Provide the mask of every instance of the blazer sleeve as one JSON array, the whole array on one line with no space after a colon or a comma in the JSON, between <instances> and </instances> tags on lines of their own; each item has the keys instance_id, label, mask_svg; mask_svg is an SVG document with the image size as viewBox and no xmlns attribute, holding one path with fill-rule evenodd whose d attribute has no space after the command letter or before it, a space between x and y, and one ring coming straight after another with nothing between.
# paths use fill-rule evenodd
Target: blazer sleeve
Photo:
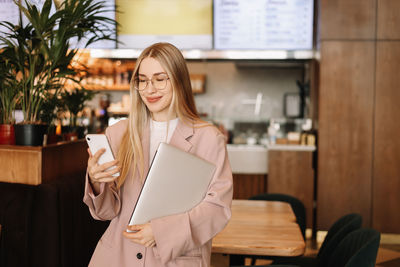
<instances>
[{"instance_id":1,"label":"blazer sleeve","mask_svg":"<svg viewBox=\"0 0 400 267\"><path fill-rule=\"evenodd\" d=\"M163 264L178 257L183 255L188 251L202 246L209 241L225 227L231 216L231 206L233 190L232 179L232 173L228 159L224 137L219 133L214 140L201 144L209 146L207 154L207 160L216 164L216 170L205 198L202 202L191 210L187 212L155 219L150 222L156 243L156 248Z\"/></svg>"},{"instance_id":2,"label":"blazer sleeve","mask_svg":"<svg viewBox=\"0 0 400 267\"><path fill-rule=\"evenodd\" d=\"M100 192L96 195L92 187L91 183L89 179L88 171L87 170L85 181L85 189L83 201L89 208L89 210L93 218L99 220L111 220L119 214L121 206L120 190L117 187L115 182L109 183L100 183ZM108 127L105 133L108 139L110 144L114 144L111 142L113 141Z\"/></svg>"}]
</instances>

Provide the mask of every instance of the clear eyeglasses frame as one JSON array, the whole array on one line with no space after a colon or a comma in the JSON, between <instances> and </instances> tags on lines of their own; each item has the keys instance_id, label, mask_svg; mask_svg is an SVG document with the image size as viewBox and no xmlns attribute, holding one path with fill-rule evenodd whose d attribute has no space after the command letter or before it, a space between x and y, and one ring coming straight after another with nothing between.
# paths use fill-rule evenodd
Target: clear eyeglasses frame
<instances>
[{"instance_id":1,"label":"clear eyeglasses frame","mask_svg":"<svg viewBox=\"0 0 400 267\"><path fill-rule=\"evenodd\" d=\"M149 82L151 82L153 87L157 90L162 90L166 88L169 77L165 74L156 74L158 75L153 75L151 79L140 77L138 76L134 78L134 80L133 84L135 89L139 91L143 91L147 89L148 87Z\"/></svg>"}]
</instances>

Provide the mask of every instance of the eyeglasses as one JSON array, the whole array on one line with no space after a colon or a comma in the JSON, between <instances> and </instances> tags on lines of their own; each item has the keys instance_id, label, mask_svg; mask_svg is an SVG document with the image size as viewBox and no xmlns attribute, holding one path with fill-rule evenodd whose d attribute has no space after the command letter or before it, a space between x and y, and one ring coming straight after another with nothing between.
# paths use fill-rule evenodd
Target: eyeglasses
<instances>
[{"instance_id":1,"label":"eyeglasses","mask_svg":"<svg viewBox=\"0 0 400 267\"><path fill-rule=\"evenodd\" d=\"M142 91L146 89L150 81L151 81L153 87L158 90L162 90L166 88L169 77L165 74L156 74L158 75L153 75L151 79L140 77L136 77L134 80L134 88L139 91Z\"/></svg>"}]
</instances>

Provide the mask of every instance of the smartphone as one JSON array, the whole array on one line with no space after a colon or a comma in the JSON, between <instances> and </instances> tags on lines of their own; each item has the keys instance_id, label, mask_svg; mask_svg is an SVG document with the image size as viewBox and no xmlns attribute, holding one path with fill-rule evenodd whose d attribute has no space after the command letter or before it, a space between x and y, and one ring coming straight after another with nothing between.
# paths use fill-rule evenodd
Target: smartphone
<instances>
[{"instance_id":1,"label":"smartphone","mask_svg":"<svg viewBox=\"0 0 400 267\"><path fill-rule=\"evenodd\" d=\"M105 134L87 134L85 138L89 147L90 151L93 155L99 150L103 148L105 149L105 151L100 157L98 161L99 165L112 161L115 159L110 145L109 144L107 137ZM118 172L112 175L113 177L117 177L121 174ZM115 168L115 166L108 168L107 171L111 170Z\"/></svg>"}]
</instances>

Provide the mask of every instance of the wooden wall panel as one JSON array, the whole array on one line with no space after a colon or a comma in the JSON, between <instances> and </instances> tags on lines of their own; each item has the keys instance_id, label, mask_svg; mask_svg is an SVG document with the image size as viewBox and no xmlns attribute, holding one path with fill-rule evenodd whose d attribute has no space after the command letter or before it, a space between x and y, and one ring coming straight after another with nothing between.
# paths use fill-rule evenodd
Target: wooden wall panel
<instances>
[{"instance_id":1,"label":"wooden wall panel","mask_svg":"<svg viewBox=\"0 0 400 267\"><path fill-rule=\"evenodd\" d=\"M400 197L400 126L398 119L400 116L400 81L399 77L400 63L400 41L396 42L378 42L377 47L376 86L375 121L374 148L374 171L373 194L373 214L372 223L373 227L380 231L390 233L400 233L400 215L399 211Z\"/></svg>"},{"instance_id":2,"label":"wooden wall panel","mask_svg":"<svg viewBox=\"0 0 400 267\"><path fill-rule=\"evenodd\" d=\"M373 108L375 64L374 55L375 42L361 41L349 41L345 42L323 41L321 47L320 84L318 159L317 212L317 221L318 229L328 229L334 221L346 213L357 212L363 216L365 224L370 225L371 212L372 160Z\"/></svg>"},{"instance_id":3,"label":"wooden wall panel","mask_svg":"<svg viewBox=\"0 0 400 267\"><path fill-rule=\"evenodd\" d=\"M321 0L320 7L320 34L321 40L328 39L375 39L376 9L376 0Z\"/></svg>"},{"instance_id":4,"label":"wooden wall panel","mask_svg":"<svg viewBox=\"0 0 400 267\"><path fill-rule=\"evenodd\" d=\"M267 192L266 188L266 184L267 174L233 174L233 199L247 199L255 195Z\"/></svg>"},{"instance_id":5,"label":"wooden wall panel","mask_svg":"<svg viewBox=\"0 0 400 267\"><path fill-rule=\"evenodd\" d=\"M268 193L281 193L293 196L299 199L306 206L306 222L308 228L312 228L313 224L314 183L314 172L312 162L313 152L307 151L278 151L270 150L268 153L268 170L269 170L267 183Z\"/></svg>"},{"instance_id":6,"label":"wooden wall panel","mask_svg":"<svg viewBox=\"0 0 400 267\"><path fill-rule=\"evenodd\" d=\"M395 39L400 40L400 15L399 17L400 9L400 0L378 0L377 28L377 35L378 39Z\"/></svg>"}]
</instances>

